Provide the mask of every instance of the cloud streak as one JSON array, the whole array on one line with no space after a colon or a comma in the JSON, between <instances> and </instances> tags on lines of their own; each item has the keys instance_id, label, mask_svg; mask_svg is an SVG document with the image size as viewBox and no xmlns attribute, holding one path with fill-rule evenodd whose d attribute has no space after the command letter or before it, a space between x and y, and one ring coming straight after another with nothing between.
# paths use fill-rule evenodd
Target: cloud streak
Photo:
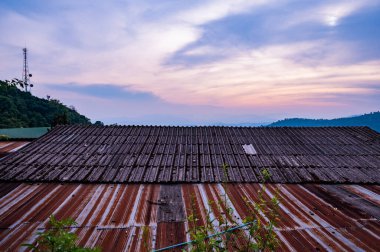
<instances>
[{"instance_id":1,"label":"cloud streak","mask_svg":"<svg viewBox=\"0 0 380 252\"><path fill-rule=\"evenodd\" d=\"M37 94L52 92L79 107L94 118L102 119L106 113L109 118L141 118L167 118L182 122L204 122L217 120L217 116L225 116L225 120L248 120L247 114L255 121L295 115L331 117L379 109L372 97L380 84L380 56L378 46L368 47L365 38L359 40L347 39L347 22L354 20L365 20L366 11L379 12L379 1L370 0L356 1L320 1L316 4L299 1L194 1L183 6L170 1L164 1L159 4L149 1L117 1L107 2L95 0L88 4L73 0L59 3L47 1L37 2L27 12L23 7L26 2L3 2L0 18L0 52L3 58L0 62L0 74L3 79L17 77L21 72L21 49L26 42L30 50L30 69L33 73ZM363 101L366 96L369 100L360 104L343 98L356 96ZM93 98L104 105L85 107ZM124 114L123 106L136 107ZM72 96L89 102L75 102ZM363 57L364 47L369 57ZM106 106L112 110L111 116L107 111ZM376 40L371 29L372 41ZM360 36L367 36L361 31Z\"/></svg>"},{"instance_id":2,"label":"cloud streak","mask_svg":"<svg viewBox=\"0 0 380 252\"><path fill-rule=\"evenodd\" d=\"M220 123L222 118L224 123L251 122L252 117L261 122L269 122L274 119L269 115L261 115L255 114L248 110L243 110L238 115L232 108L206 105L188 105L172 103L161 99L149 92L137 92L127 88L118 85L106 84L86 85L86 86L70 83L66 84L62 84L46 85L42 88L38 89L35 94L41 96L48 94L53 98L59 98L65 105L73 105L80 112L85 114L94 120L101 120L109 124L115 123L124 124L140 124L189 125L207 125Z\"/></svg>"}]
</instances>

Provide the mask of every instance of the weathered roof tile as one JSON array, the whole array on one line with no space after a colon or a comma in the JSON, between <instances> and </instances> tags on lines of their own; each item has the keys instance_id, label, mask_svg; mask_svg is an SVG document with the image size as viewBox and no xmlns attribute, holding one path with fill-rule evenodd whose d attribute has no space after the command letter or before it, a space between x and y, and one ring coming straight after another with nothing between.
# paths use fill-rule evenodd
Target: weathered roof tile
<instances>
[{"instance_id":1,"label":"weathered roof tile","mask_svg":"<svg viewBox=\"0 0 380 252\"><path fill-rule=\"evenodd\" d=\"M0 181L40 181L109 182L221 182L225 180L231 182L259 182L262 169L266 168L272 173L271 182L283 183L321 182L344 183L380 183L380 141L380 134L366 127L267 128L263 127L181 127L148 126L58 126L47 134L6 157L0 161ZM253 146L256 153L246 153L242 145ZM228 178L224 176L223 164L228 166Z\"/></svg>"}]
</instances>

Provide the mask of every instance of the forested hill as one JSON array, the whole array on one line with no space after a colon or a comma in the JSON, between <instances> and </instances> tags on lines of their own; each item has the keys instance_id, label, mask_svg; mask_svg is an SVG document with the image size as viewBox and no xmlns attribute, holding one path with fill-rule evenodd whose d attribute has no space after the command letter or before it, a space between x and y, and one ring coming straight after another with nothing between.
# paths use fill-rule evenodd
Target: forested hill
<instances>
[{"instance_id":1,"label":"forested hill","mask_svg":"<svg viewBox=\"0 0 380 252\"><path fill-rule=\"evenodd\" d=\"M288 126L292 127L301 126L323 126L367 126L379 132L380 132L380 112L375 112L371 113L358 116L343 118L333 119L329 120L325 119L310 119L294 118L281 120L273 123L267 126Z\"/></svg>"},{"instance_id":2,"label":"forested hill","mask_svg":"<svg viewBox=\"0 0 380 252\"><path fill-rule=\"evenodd\" d=\"M58 124L91 124L90 119L78 113L74 107L69 108L56 99L42 99L34 96L27 92L22 91L16 87L16 86L0 80L0 128L36 127L49 127Z\"/></svg>"}]
</instances>

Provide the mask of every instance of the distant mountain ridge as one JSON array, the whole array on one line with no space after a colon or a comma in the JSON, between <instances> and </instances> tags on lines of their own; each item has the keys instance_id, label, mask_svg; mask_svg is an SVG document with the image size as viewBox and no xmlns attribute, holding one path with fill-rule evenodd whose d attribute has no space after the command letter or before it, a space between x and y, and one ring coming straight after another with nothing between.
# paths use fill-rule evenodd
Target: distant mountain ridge
<instances>
[{"instance_id":1,"label":"distant mountain ridge","mask_svg":"<svg viewBox=\"0 0 380 252\"><path fill-rule=\"evenodd\" d=\"M268 125L268 126L273 127L286 127L284 126L293 127L316 127L339 126L367 126L379 132L380 132L380 111L374 112L358 116L349 117L345 118L329 119L316 119L294 118L290 118L278 121Z\"/></svg>"}]
</instances>

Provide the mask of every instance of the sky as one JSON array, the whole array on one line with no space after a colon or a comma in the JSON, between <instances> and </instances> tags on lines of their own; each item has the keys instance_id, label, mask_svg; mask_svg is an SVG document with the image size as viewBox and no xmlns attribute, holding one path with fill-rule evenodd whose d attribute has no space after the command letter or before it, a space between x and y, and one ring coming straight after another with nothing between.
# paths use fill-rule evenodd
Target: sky
<instances>
[{"instance_id":1,"label":"sky","mask_svg":"<svg viewBox=\"0 0 380 252\"><path fill-rule=\"evenodd\" d=\"M122 0L69 0L61 1L39 0L1 0L0 5L0 79L22 78L22 48L26 46L28 50L29 70L33 74L32 81L35 85L31 93L40 97L48 95L74 107L93 121L100 120L108 124L199 125L254 123L264 123L291 117L322 118L334 118L361 114L380 110L380 0L317 0L313 1L295 0L253 0L195 1L149 0L128 1Z\"/></svg>"}]
</instances>

